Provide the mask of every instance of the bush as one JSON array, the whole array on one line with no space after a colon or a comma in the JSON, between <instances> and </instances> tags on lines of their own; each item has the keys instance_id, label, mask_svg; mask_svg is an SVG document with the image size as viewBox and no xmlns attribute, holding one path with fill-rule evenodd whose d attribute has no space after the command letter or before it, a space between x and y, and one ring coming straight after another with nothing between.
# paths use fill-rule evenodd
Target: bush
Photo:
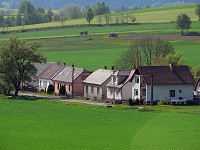
<instances>
[{"instance_id":1,"label":"bush","mask_svg":"<svg viewBox=\"0 0 200 150\"><path fill-rule=\"evenodd\" d=\"M143 105L144 104L144 100L142 99L140 99L140 105Z\"/></svg>"},{"instance_id":2,"label":"bush","mask_svg":"<svg viewBox=\"0 0 200 150\"><path fill-rule=\"evenodd\" d=\"M135 102L136 102L136 105L139 105L140 104L140 100L137 98Z\"/></svg>"},{"instance_id":3,"label":"bush","mask_svg":"<svg viewBox=\"0 0 200 150\"><path fill-rule=\"evenodd\" d=\"M66 95L66 90L65 86L62 85L59 90L59 95L64 95L62 96Z\"/></svg>"},{"instance_id":4,"label":"bush","mask_svg":"<svg viewBox=\"0 0 200 150\"><path fill-rule=\"evenodd\" d=\"M110 32L109 37L118 37L118 34L116 33L111 33Z\"/></svg>"},{"instance_id":5,"label":"bush","mask_svg":"<svg viewBox=\"0 0 200 150\"><path fill-rule=\"evenodd\" d=\"M158 103L156 104L161 105L166 105L168 101L166 100L168 99L162 98L158 101Z\"/></svg>"},{"instance_id":6,"label":"bush","mask_svg":"<svg viewBox=\"0 0 200 150\"><path fill-rule=\"evenodd\" d=\"M42 89L41 88L40 93L45 93L45 91L46 90Z\"/></svg>"},{"instance_id":7,"label":"bush","mask_svg":"<svg viewBox=\"0 0 200 150\"><path fill-rule=\"evenodd\" d=\"M48 87L47 92L47 94L53 94L55 90L54 91L54 87L51 83Z\"/></svg>"},{"instance_id":8,"label":"bush","mask_svg":"<svg viewBox=\"0 0 200 150\"><path fill-rule=\"evenodd\" d=\"M186 103L186 105L198 105L198 102L195 100L187 100Z\"/></svg>"}]
</instances>

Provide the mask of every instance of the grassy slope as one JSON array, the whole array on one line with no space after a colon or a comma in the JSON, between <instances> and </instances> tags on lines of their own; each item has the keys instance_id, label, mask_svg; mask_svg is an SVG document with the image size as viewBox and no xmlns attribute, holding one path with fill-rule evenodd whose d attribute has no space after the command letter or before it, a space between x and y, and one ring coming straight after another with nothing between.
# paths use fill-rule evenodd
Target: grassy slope
<instances>
[{"instance_id":1,"label":"grassy slope","mask_svg":"<svg viewBox=\"0 0 200 150\"><path fill-rule=\"evenodd\" d=\"M189 150L198 149L200 145L199 143L200 137L199 123L200 119L199 114L199 107L188 107L183 109L187 110L190 109L197 111L198 115L163 112L158 113L156 112L139 112L135 110L108 109L92 106L82 106L78 104L71 104L60 102L34 101L8 100L1 98L0 103L0 131L0 149L6 150L17 149L42 149L120 149L141 149L139 150L169 149L173 150L180 149L187 149ZM177 108L172 110L177 111L184 108L178 106Z\"/></svg>"},{"instance_id":2,"label":"grassy slope","mask_svg":"<svg viewBox=\"0 0 200 150\"><path fill-rule=\"evenodd\" d=\"M176 18L179 14L184 13L188 14L191 18L192 21L197 21L198 19L194 12L195 6L196 5L183 5L179 6L175 6L159 8L145 9L134 11L126 12L122 14L131 14L135 16L136 16L137 20L136 22L139 23L153 23L170 22L176 20ZM39 28L47 27L52 26L60 26L62 25L58 22L55 22L51 23L47 23L43 24L31 25L25 26L26 29ZM78 19L70 20L66 21L65 25L85 24L87 24L85 18L80 18L82 19ZM8 29L11 30L20 30L23 28L21 27L12 27ZM92 22L93 24L97 24L97 16ZM119 13L115 13L117 14L113 14L113 16L114 16ZM0 32L2 29L3 28L0 28ZM105 21L101 22L104 23L105 23Z\"/></svg>"}]
</instances>

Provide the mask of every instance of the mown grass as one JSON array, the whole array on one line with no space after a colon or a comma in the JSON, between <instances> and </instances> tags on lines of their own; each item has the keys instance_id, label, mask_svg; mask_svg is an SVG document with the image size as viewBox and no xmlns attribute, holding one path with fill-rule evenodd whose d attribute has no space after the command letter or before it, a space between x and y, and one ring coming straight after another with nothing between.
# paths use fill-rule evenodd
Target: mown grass
<instances>
[{"instance_id":1,"label":"mown grass","mask_svg":"<svg viewBox=\"0 0 200 150\"><path fill-rule=\"evenodd\" d=\"M135 16L137 20L136 23L159 23L175 21L177 16L182 13L185 13L190 16L190 17L192 21L197 21L199 17L194 14L195 5L179 5L181 6L177 6L163 7L159 8L145 9L133 11L125 12L121 14L130 14ZM53 22L51 23L46 23L42 24L30 25L25 26L25 29L40 28L56 26L61 26L61 23L57 22ZM79 18L81 19L77 19L67 20L65 24L66 25L73 25L88 24L85 19L86 18ZM12 27L8 29L11 30L20 30L23 28L21 27ZM95 17L92 22L92 24L97 24L97 18L99 17ZM114 17L120 13L115 13L111 15ZM102 24L105 24L105 19L103 19ZM4 29L0 28L0 31Z\"/></svg>"},{"instance_id":2,"label":"mown grass","mask_svg":"<svg viewBox=\"0 0 200 150\"><path fill-rule=\"evenodd\" d=\"M170 108L174 111L169 113L168 108L160 108L162 111L155 110L147 112L140 112L135 109L128 109L106 108L94 106L89 106L78 104L73 104L62 102L37 100L39 101L13 100L9 100L2 97L0 99L0 131L0 149L5 150L41 149L112 149L127 149L153 150L157 149L168 150L187 149L189 150L198 149L200 145L199 143L200 137L199 123L200 119L199 114L185 114L176 112L177 108L185 110L190 109L199 112L199 106L193 106Z\"/></svg>"}]
</instances>

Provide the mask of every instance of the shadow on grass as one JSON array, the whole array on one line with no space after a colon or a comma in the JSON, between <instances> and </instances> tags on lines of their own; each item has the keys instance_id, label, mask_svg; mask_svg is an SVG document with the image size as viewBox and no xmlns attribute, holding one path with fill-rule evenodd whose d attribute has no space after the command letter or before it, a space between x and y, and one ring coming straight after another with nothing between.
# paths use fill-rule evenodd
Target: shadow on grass
<instances>
[{"instance_id":1,"label":"shadow on grass","mask_svg":"<svg viewBox=\"0 0 200 150\"><path fill-rule=\"evenodd\" d=\"M198 32L189 32L184 35L186 36L200 36L200 33Z\"/></svg>"},{"instance_id":2,"label":"shadow on grass","mask_svg":"<svg viewBox=\"0 0 200 150\"><path fill-rule=\"evenodd\" d=\"M35 96L18 96L11 95L7 96L8 99L15 100L20 100L33 101L39 100L42 98L38 98Z\"/></svg>"}]
</instances>

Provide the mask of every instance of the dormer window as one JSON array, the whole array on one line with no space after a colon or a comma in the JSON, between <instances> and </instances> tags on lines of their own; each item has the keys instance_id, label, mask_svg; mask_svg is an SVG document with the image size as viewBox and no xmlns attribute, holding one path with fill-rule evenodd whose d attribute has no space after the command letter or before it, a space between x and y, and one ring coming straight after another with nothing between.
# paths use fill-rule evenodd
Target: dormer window
<instances>
[{"instance_id":1,"label":"dormer window","mask_svg":"<svg viewBox=\"0 0 200 150\"><path fill-rule=\"evenodd\" d=\"M135 83L139 83L139 77L137 76L135 76Z\"/></svg>"}]
</instances>

